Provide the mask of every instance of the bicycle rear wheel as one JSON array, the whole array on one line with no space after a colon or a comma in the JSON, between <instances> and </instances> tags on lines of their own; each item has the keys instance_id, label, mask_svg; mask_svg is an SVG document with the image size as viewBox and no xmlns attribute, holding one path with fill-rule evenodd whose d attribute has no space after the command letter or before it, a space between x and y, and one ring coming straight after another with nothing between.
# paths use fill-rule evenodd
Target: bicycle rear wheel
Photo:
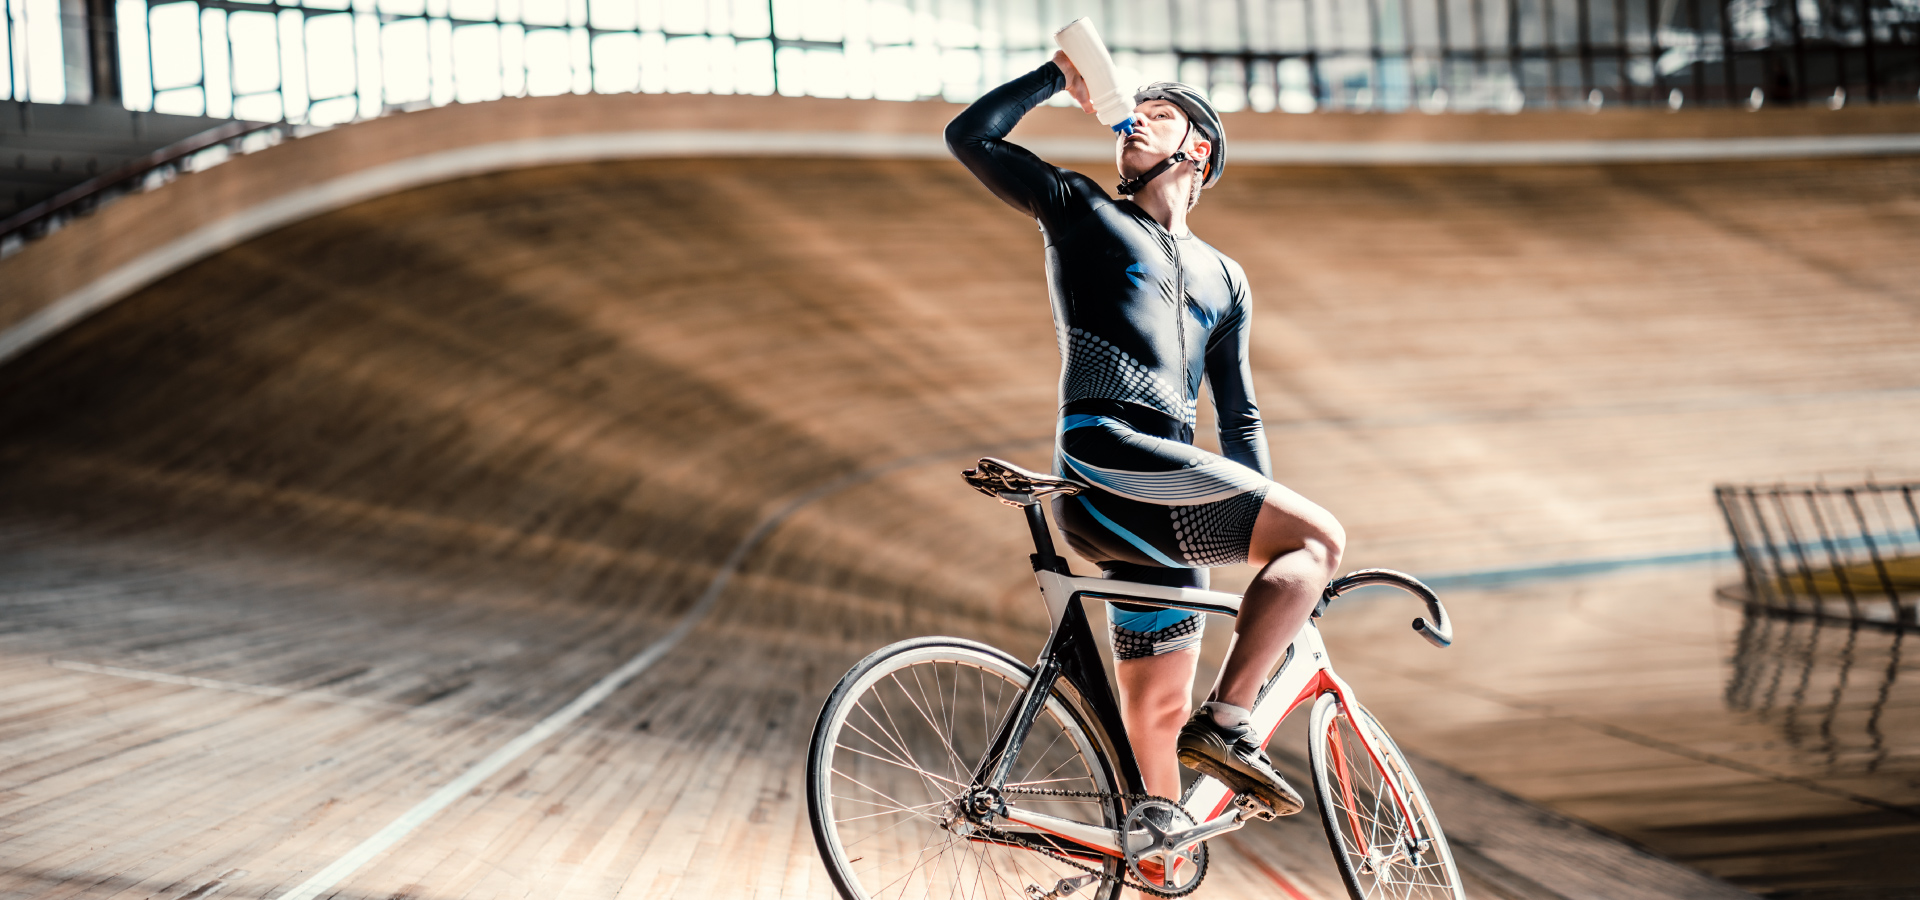
<instances>
[{"instance_id":1,"label":"bicycle rear wheel","mask_svg":"<svg viewBox=\"0 0 1920 900\"><path fill-rule=\"evenodd\" d=\"M1013 845L967 823L952 804L969 786L1003 718L1010 714L1033 674L1026 666L995 648L955 638L918 638L883 648L856 665L838 684L825 703L814 732L807 770L809 811L817 843L835 885L846 900L900 900L904 898L1027 899L1030 884L1050 892L1061 881L1087 872L1028 847ZM1113 794L1116 790L1110 747L1072 696L1057 690L1046 703L1020 753L1007 787ZM1118 828L1122 813L1115 799L1026 796L1010 791L1006 799L1027 810ZM1111 876L1119 876L1119 862L1086 854L1081 864ZM1112 899L1117 886L1102 880L1080 895Z\"/></svg>"},{"instance_id":2,"label":"bicycle rear wheel","mask_svg":"<svg viewBox=\"0 0 1920 900\"><path fill-rule=\"evenodd\" d=\"M1332 692L1319 697L1310 717L1309 758L1317 799L1331 849L1351 897L1357 900L1376 898L1406 898L1459 900L1464 897L1457 869L1439 823L1407 760L1373 716L1356 703L1351 717ZM1363 728L1380 755L1377 761L1358 740L1357 729ZM1388 784L1397 784L1406 800L1407 816L1393 797Z\"/></svg>"}]
</instances>

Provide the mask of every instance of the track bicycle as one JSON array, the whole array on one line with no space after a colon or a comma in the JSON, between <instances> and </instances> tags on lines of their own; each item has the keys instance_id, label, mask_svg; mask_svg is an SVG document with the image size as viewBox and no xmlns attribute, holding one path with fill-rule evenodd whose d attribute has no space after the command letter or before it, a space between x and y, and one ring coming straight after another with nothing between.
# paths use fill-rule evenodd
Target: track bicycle
<instances>
[{"instance_id":1,"label":"track bicycle","mask_svg":"<svg viewBox=\"0 0 1920 900\"><path fill-rule=\"evenodd\" d=\"M1197 890L1207 870L1206 841L1274 815L1270 808L1203 775L1177 799L1146 795L1083 603L1096 599L1236 616L1240 595L1073 575L1055 550L1042 504L1048 497L1077 495L1086 486L987 457L962 474L973 488L1023 510L1036 550L1030 559L1053 627L1038 661L1030 666L992 646L955 637L920 637L879 649L852 667L828 696L813 732L806 775L809 812L816 841L834 885L847 900L926 898L1007 898L1055 900L1073 895L1112 900L1128 887L1154 897L1179 898ZM1266 739L1294 710L1310 709L1307 755L1316 800L1336 864L1352 898L1463 898L1460 878L1441 826L1406 758L1333 668L1315 620L1288 647L1251 713ZM1413 620L1413 629L1439 648L1452 643L1450 621L1437 595L1413 577L1387 569L1364 569L1327 586L1312 619L1340 594L1365 585L1395 586L1424 600L1429 616Z\"/></svg>"}]
</instances>

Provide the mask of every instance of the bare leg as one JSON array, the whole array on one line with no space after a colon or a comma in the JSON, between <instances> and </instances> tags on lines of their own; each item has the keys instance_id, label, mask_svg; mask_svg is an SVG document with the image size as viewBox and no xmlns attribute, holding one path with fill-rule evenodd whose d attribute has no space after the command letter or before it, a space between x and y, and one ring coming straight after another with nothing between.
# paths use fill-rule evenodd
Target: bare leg
<instances>
[{"instance_id":1,"label":"bare leg","mask_svg":"<svg viewBox=\"0 0 1920 900\"><path fill-rule=\"evenodd\" d=\"M1322 591L1339 565L1345 542L1344 529L1330 513L1290 489L1276 484L1270 489L1256 521L1250 546L1250 562L1263 567L1245 594L1235 629L1235 637L1209 698L1251 710L1263 682L1310 615Z\"/></svg>"},{"instance_id":2,"label":"bare leg","mask_svg":"<svg viewBox=\"0 0 1920 900\"><path fill-rule=\"evenodd\" d=\"M1117 661L1115 667L1125 727L1148 792L1159 796L1178 799L1181 788L1179 763L1176 756L1175 741L1191 710L1191 698L1199 647L1161 655Z\"/></svg>"}]
</instances>

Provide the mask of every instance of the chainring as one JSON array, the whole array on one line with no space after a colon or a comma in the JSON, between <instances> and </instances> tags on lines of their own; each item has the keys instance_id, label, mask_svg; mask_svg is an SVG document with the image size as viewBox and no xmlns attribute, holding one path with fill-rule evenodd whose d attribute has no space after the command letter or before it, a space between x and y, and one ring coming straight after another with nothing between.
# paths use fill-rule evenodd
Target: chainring
<instances>
[{"instance_id":1,"label":"chainring","mask_svg":"<svg viewBox=\"0 0 1920 900\"><path fill-rule=\"evenodd\" d=\"M1025 847L1078 870L1099 876L1103 882L1116 884L1156 897L1172 900L1186 896L1196 891L1206 874L1204 842L1200 845L1199 864L1191 881L1173 889L1158 887L1138 875L1133 855L1129 854L1121 875L1108 874L1104 868L1087 865L1050 847L1030 842L1023 836L984 824L983 828L997 839ZM1121 793L1009 787L1002 790L1004 794L1118 801L1126 801L1138 808L1149 803L1165 805L1181 811L1182 816L1186 815L1177 802L1164 797L1141 793ZM1134 817L1130 813L1126 823L1131 826Z\"/></svg>"},{"instance_id":2,"label":"chainring","mask_svg":"<svg viewBox=\"0 0 1920 900\"><path fill-rule=\"evenodd\" d=\"M1129 812L1123 830L1129 845L1126 849L1125 859L1129 872L1139 881L1149 884L1157 891L1174 896L1183 896L1197 888L1205 873L1208 857L1205 841L1196 841L1184 847L1174 845L1168 841L1169 834L1191 828L1196 824L1191 816L1178 804L1156 799L1136 804ZM1151 842L1141 847L1130 846L1136 832L1145 832ZM1147 867L1160 869L1159 879L1152 877Z\"/></svg>"}]
</instances>

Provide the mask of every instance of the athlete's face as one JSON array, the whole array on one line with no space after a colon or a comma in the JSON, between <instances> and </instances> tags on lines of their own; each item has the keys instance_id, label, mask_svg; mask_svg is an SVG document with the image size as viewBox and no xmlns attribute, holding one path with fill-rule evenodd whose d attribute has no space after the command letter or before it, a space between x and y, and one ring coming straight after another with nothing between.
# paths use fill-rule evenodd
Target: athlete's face
<instances>
[{"instance_id":1,"label":"athlete's face","mask_svg":"<svg viewBox=\"0 0 1920 900\"><path fill-rule=\"evenodd\" d=\"M1188 135L1188 118L1178 105L1166 100L1152 99L1139 104L1134 111L1134 134L1121 136L1117 145L1117 165L1122 178L1132 178L1147 170L1180 149L1183 138L1194 138L1188 148L1189 157L1204 159L1211 151L1210 143L1196 134Z\"/></svg>"}]
</instances>

